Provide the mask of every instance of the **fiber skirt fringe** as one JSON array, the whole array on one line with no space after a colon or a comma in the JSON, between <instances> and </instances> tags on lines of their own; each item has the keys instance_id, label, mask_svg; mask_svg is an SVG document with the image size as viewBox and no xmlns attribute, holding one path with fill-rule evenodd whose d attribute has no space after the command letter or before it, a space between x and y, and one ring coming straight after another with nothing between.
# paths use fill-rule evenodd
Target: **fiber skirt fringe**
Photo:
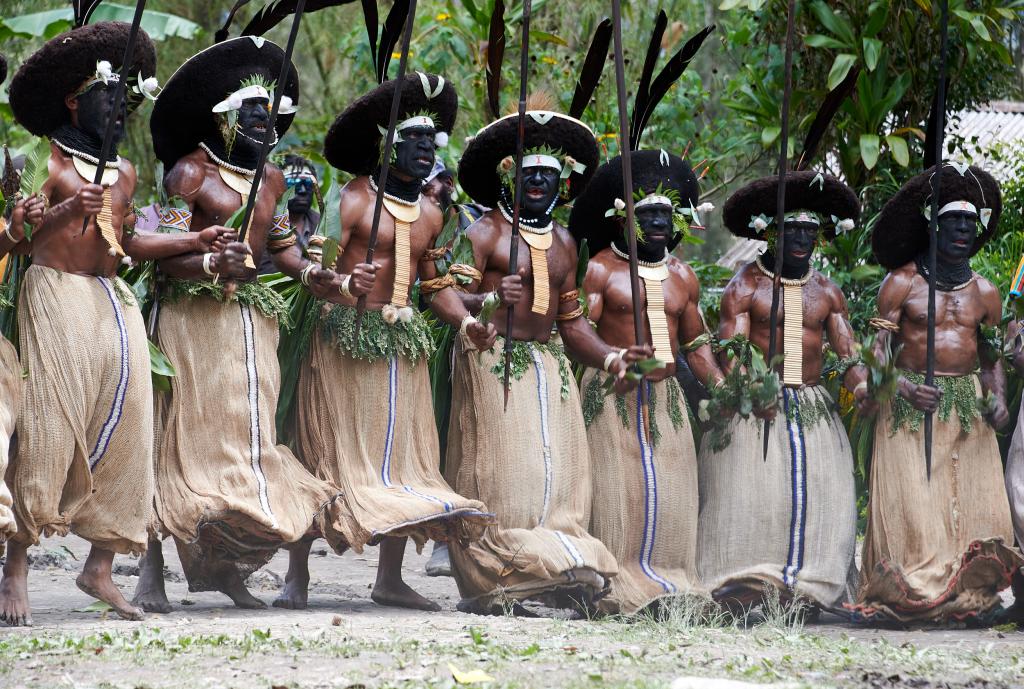
<instances>
[{"instance_id":1,"label":"fiber skirt fringe","mask_svg":"<svg viewBox=\"0 0 1024 689\"><path fill-rule=\"evenodd\" d=\"M892 407L886 404L876 424L867 529L863 553L862 585L854 612L859 617L901 622L948 622L986 614L999 604L998 592L1008 586L1012 574L1024 561L1014 547L1009 506L1004 489L1000 456L994 431L980 418L975 417L969 433L964 433L956 416L944 422L936 416L933 433L932 467L930 481L926 472L923 432L904 427L892 434ZM981 394L980 384L975 376L975 393Z\"/></svg>"},{"instance_id":2,"label":"fiber skirt fringe","mask_svg":"<svg viewBox=\"0 0 1024 689\"><path fill-rule=\"evenodd\" d=\"M608 397L587 428L593 471L593 501L590 532L609 549L618 562L619 572L612 580L610 594L599 602L599 610L608 613L633 614L666 597L680 595L706 595L696 573L698 494L696 452L691 429L684 408L672 414L672 402L683 397L674 377L647 386L657 401L651 408L652 426L656 423L661 432L655 447L648 443L639 408L639 391L634 391L620 398ZM589 368L583 378L582 389L608 376ZM626 411L620 419L619 406Z\"/></svg>"},{"instance_id":3,"label":"fiber skirt fringe","mask_svg":"<svg viewBox=\"0 0 1024 689\"><path fill-rule=\"evenodd\" d=\"M455 576L462 597L484 607L514 600L572 594L594 601L607 593L608 581L618 571L614 557L602 543L588 533L592 495L592 471L577 387L570 384L567 398L562 400L560 364L550 347L530 347L529 365L520 379L512 379L508 412L503 411L503 381L491 371L502 355L501 338L490 352L466 351L468 340L462 338L456 349L447 472L456 478L456 488L461 494L484 501L497 516L498 523L488 528L480 542L449 548Z\"/></svg>"},{"instance_id":4,"label":"fiber skirt fringe","mask_svg":"<svg viewBox=\"0 0 1024 689\"><path fill-rule=\"evenodd\" d=\"M734 418L730 427L732 443L717 454L704 441L699 458L700 509L697 558L699 574L716 599L757 600L767 587L776 587L785 598L791 596L825 608L835 608L852 599L855 591L856 572L854 562L856 527L856 509L852 454L846 433L836 413L821 414L822 405L835 406L822 386L783 389L783 401L770 429L767 460L763 459L762 420Z\"/></svg>"},{"instance_id":5,"label":"fiber skirt fringe","mask_svg":"<svg viewBox=\"0 0 1024 689\"><path fill-rule=\"evenodd\" d=\"M26 271L18 312L22 367L28 370L18 423L18 452L7 472L8 484L16 498L15 509L20 543L37 543L41 535L65 535L70 531L104 549L135 554L143 552L147 544L146 528L153 506L152 417L152 393L147 340L142 318L129 289L120 280L71 274L34 264Z\"/></svg>"},{"instance_id":6,"label":"fiber skirt fringe","mask_svg":"<svg viewBox=\"0 0 1024 689\"><path fill-rule=\"evenodd\" d=\"M187 546L190 564L185 568L192 591L212 588L212 570L231 563L244 575L265 564L277 548L316 535L323 535L336 552L341 552L356 539L354 526L340 491L311 475L285 446L277 445L274 418L280 381L277 347L278 323L245 303L222 302L210 297L197 297L163 305L158 326L159 344L177 372L162 422L163 434L157 455L157 513L162 529Z\"/></svg>"},{"instance_id":7,"label":"fiber skirt fringe","mask_svg":"<svg viewBox=\"0 0 1024 689\"><path fill-rule=\"evenodd\" d=\"M3 478L7 468L11 436L14 432L22 391L21 369L15 349L4 337L0 335L0 554L4 553L4 544L16 531L16 523L12 507L12 496Z\"/></svg>"},{"instance_id":8,"label":"fiber skirt fringe","mask_svg":"<svg viewBox=\"0 0 1024 689\"><path fill-rule=\"evenodd\" d=\"M422 355L416 362L395 350L387 357L370 360L354 358L338 349L329 332L313 338L307 364L300 373L296 435L298 452L311 472L344 490L357 530L356 549L366 543L375 544L386 536L411 537L419 550L427 540L466 542L477 539L493 519L482 502L459 495L450 488L440 474L438 436L434 420L427 357Z\"/></svg>"}]
</instances>

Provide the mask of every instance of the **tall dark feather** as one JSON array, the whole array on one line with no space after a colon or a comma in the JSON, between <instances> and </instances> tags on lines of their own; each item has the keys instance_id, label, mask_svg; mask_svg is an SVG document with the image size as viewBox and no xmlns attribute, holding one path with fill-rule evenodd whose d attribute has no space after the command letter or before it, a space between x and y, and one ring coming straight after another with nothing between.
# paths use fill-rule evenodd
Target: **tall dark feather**
<instances>
[{"instance_id":1,"label":"tall dark feather","mask_svg":"<svg viewBox=\"0 0 1024 689\"><path fill-rule=\"evenodd\" d=\"M501 116L500 105L501 72L506 42L504 28L504 15L505 9L503 0L495 0L495 5L491 17L488 37L486 74L487 92L487 101L492 117L496 119Z\"/></svg>"},{"instance_id":2,"label":"tall dark feather","mask_svg":"<svg viewBox=\"0 0 1024 689\"><path fill-rule=\"evenodd\" d=\"M836 114L845 100L854 90L860 70L860 67L853 67L843 81L827 95L819 108L805 139L802 152L795 167L796 172L807 169L813 161L823 138Z\"/></svg>"},{"instance_id":3,"label":"tall dark feather","mask_svg":"<svg viewBox=\"0 0 1024 689\"><path fill-rule=\"evenodd\" d=\"M646 109L654 69L661 51L661 43L668 22L667 15L663 10L659 10L649 44L636 94L634 98L633 112L631 118L631 132L637 129L637 123L641 113Z\"/></svg>"},{"instance_id":4,"label":"tall dark feather","mask_svg":"<svg viewBox=\"0 0 1024 689\"><path fill-rule=\"evenodd\" d=\"M230 27L236 14L239 9L250 2L250 0L237 0L229 12L222 27L215 32L214 43L221 43L229 37Z\"/></svg>"},{"instance_id":5,"label":"tall dark feather","mask_svg":"<svg viewBox=\"0 0 1024 689\"><path fill-rule=\"evenodd\" d=\"M943 113L943 121L941 126L937 128L938 92L936 91L932 103L927 123L926 134L924 145L924 170L932 169L936 163L935 145L936 137L944 135L946 120L945 113ZM946 83L946 87L948 91L949 79L947 76Z\"/></svg>"},{"instance_id":6,"label":"tall dark feather","mask_svg":"<svg viewBox=\"0 0 1024 689\"><path fill-rule=\"evenodd\" d=\"M277 0L266 4L250 21L240 34L244 36L263 36L283 20L294 14L297 4L297 0ZM327 8L347 4L356 0L307 0L304 13L308 13Z\"/></svg>"},{"instance_id":7,"label":"tall dark feather","mask_svg":"<svg viewBox=\"0 0 1024 689\"><path fill-rule=\"evenodd\" d=\"M585 110L598 86L608 54L612 38L613 26L610 18L605 18L597 27L580 71L569 112L569 116L579 119L583 116Z\"/></svg>"},{"instance_id":8,"label":"tall dark feather","mask_svg":"<svg viewBox=\"0 0 1024 689\"><path fill-rule=\"evenodd\" d=\"M374 69L374 73L377 74L377 45L379 28L378 25L379 18L378 17L377 0L361 0L362 7L367 36L370 48L370 54Z\"/></svg>"},{"instance_id":9,"label":"tall dark feather","mask_svg":"<svg viewBox=\"0 0 1024 689\"><path fill-rule=\"evenodd\" d=\"M74 23L74 27L80 27L87 24L93 13L102 0L72 0Z\"/></svg>"},{"instance_id":10,"label":"tall dark feather","mask_svg":"<svg viewBox=\"0 0 1024 689\"><path fill-rule=\"evenodd\" d=\"M633 149L639 149L639 141L652 113L674 83L679 79L699 50L706 39L715 29L715 25L709 25L689 39L685 45L671 58L655 79L645 99L645 104L642 109L634 105L634 118L630 133Z\"/></svg>"},{"instance_id":11,"label":"tall dark feather","mask_svg":"<svg viewBox=\"0 0 1024 689\"><path fill-rule=\"evenodd\" d=\"M378 83L382 83L387 80L387 73L390 60L401 34L408 15L410 0L396 0L386 19L381 33L377 56Z\"/></svg>"}]
</instances>

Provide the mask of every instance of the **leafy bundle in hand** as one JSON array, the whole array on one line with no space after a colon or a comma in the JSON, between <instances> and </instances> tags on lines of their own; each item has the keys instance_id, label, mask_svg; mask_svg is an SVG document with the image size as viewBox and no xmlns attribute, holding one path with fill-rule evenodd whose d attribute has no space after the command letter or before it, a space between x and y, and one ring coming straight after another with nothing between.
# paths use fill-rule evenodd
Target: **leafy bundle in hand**
<instances>
[{"instance_id":1,"label":"leafy bundle in hand","mask_svg":"<svg viewBox=\"0 0 1024 689\"><path fill-rule=\"evenodd\" d=\"M900 373L895 363L901 349L902 345L893 352L887 342L882 357L875 350L875 342L876 336L871 334L859 345L861 362L866 366L868 372L867 381L869 396L880 403L891 400L896 394Z\"/></svg>"},{"instance_id":2,"label":"leafy bundle in hand","mask_svg":"<svg viewBox=\"0 0 1024 689\"><path fill-rule=\"evenodd\" d=\"M781 388L781 382L778 375L766 361L761 351L744 336L738 335L717 343L716 350L725 353L734 364L721 383L710 390L710 399L702 400L698 408L698 417L706 426L706 433L713 451L721 451L729 445L731 438L728 428L734 413L747 420L751 414L769 409L776 405ZM777 355L771 364L776 364L782 359L782 355Z\"/></svg>"}]
</instances>

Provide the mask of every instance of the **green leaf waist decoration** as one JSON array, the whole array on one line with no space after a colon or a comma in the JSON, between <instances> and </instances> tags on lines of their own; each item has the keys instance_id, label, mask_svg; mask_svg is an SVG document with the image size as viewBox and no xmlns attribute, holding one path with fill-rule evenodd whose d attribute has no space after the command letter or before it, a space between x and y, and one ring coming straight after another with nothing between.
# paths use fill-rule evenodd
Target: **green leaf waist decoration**
<instances>
[{"instance_id":1,"label":"green leaf waist decoration","mask_svg":"<svg viewBox=\"0 0 1024 689\"><path fill-rule=\"evenodd\" d=\"M558 361L560 381L560 397L563 401L568 399L570 394L570 377L569 364L561 344L552 340L546 343L514 341L510 359L510 374L516 381L520 380L533 363L532 353L534 348L541 352L547 352ZM504 359L500 357L490 370L500 380L504 381ZM498 350L502 349L503 338L499 336L494 347Z\"/></svg>"},{"instance_id":2,"label":"green leaf waist decoration","mask_svg":"<svg viewBox=\"0 0 1024 689\"><path fill-rule=\"evenodd\" d=\"M687 416L684 408L683 395L680 385L673 376L649 386L649 396L650 425L652 445L656 448L662 436L655 416L659 401L658 395L660 390L666 392L669 416L674 430L678 431L684 428ZM589 428L604 409L608 395L606 389L608 381L613 380L611 376L598 372L588 382L583 391L582 407L585 425ZM626 403L626 396L615 394L614 401L617 415L624 428L631 428L631 416ZM635 390L627 394L635 396Z\"/></svg>"},{"instance_id":3,"label":"green leaf waist decoration","mask_svg":"<svg viewBox=\"0 0 1024 689\"><path fill-rule=\"evenodd\" d=\"M385 321L380 310L368 310L363 313L358 342L354 342L356 309L345 305L333 305L321 323L321 336L342 353L352 358L368 361L386 360L398 356L403 356L414 362L429 358L434 351L434 340L428 323L418 311L413 310L413 316L408 322L400 321L390 324Z\"/></svg>"},{"instance_id":4,"label":"green leaf waist decoration","mask_svg":"<svg viewBox=\"0 0 1024 689\"><path fill-rule=\"evenodd\" d=\"M264 315L274 319L286 326L289 322L288 305L280 294L269 286L257 281L239 284L232 300L255 308ZM221 302L225 302L224 283L173 279L167 281L167 288L162 299L170 304L186 299L209 297Z\"/></svg>"},{"instance_id":5,"label":"green leaf waist decoration","mask_svg":"<svg viewBox=\"0 0 1024 689\"><path fill-rule=\"evenodd\" d=\"M961 432L966 434L971 432L975 419L982 418L975 389L975 375L962 376L935 376L935 385L943 392L938 409L938 419L943 422L949 421L955 408ZM892 400L892 424L889 436L895 435L901 428L906 427L912 432L919 432L924 417L924 413L912 407L908 400L896 395ZM924 384L924 374L905 370L901 373L906 379L918 385Z\"/></svg>"}]
</instances>

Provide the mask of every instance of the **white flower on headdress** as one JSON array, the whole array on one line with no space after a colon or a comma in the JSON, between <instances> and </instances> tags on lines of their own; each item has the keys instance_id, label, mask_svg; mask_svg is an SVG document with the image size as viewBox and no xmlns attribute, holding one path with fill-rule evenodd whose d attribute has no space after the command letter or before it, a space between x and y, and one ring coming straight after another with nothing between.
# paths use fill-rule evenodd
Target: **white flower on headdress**
<instances>
[{"instance_id":1,"label":"white flower on headdress","mask_svg":"<svg viewBox=\"0 0 1024 689\"><path fill-rule=\"evenodd\" d=\"M97 62L96 69L96 77L106 85L114 76L111 63L106 60L101 60Z\"/></svg>"},{"instance_id":2,"label":"white flower on headdress","mask_svg":"<svg viewBox=\"0 0 1024 689\"><path fill-rule=\"evenodd\" d=\"M376 125L383 139L387 137L388 130L380 125ZM396 128L392 141L393 144L396 144L402 141L402 140Z\"/></svg>"},{"instance_id":3,"label":"white flower on headdress","mask_svg":"<svg viewBox=\"0 0 1024 689\"><path fill-rule=\"evenodd\" d=\"M855 225L854 220L850 218L846 218L839 221L836 226L836 231L841 234L848 232L854 229Z\"/></svg>"},{"instance_id":4,"label":"white flower on headdress","mask_svg":"<svg viewBox=\"0 0 1024 689\"><path fill-rule=\"evenodd\" d=\"M150 77L143 79L141 71L138 75L137 84L132 87L135 92L154 102L157 98L159 88L159 84L156 77Z\"/></svg>"},{"instance_id":5,"label":"white flower on headdress","mask_svg":"<svg viewBox=\"0 0 1024 689\"><path fill-rule=\"evenodd\" d=\"M394 325L397 321L399 317L398 310L394 305L388 304L382 308L382 317L385 322L390 325Z\"/></svg>"},{"instance_id":6,"label":"white flower on headdress","mask_svg":"<svg viewBox=\"0 0 1024 689\"><path fill-rule=\"evenodd\" d=\"M442 131L438 131L435 135L434 140L435 146L439 148L443 148L447 146L449 142L449 136L446 132Z\"/></svg>"},{"instance_id":7,"label":"white flower on headdress","mask_svg":"<svg viewBox=\"0 0 1024 689\"><path fill-rule=\"evenodd\" d=\"M716 207L710 202L704 202L697 206L695 210L699 213L707 213L713 211Z\"/></svg>"},{"instance_id":8,"label":"white flower on headdress","mask_svg":"<svg viewBox=\"0 0 1024 689\"><path fill-rule=\"evenodd\" d=\"M622 211L626 209L626 205L623 199L619 198L614 198L614 206L616 210Z\"/></svg>"},{"instance_id":9,"label":"white flower on headdress","mask_svg":"<svg viewBox=\"0 0 1024 689\"><path fill-rule=\"evenodd\" d=\"M758 216L753 218L749 226L754 229L757 233L761 233L766 229L768 225L768 221L762 216Z\"/></svg>"},{"instance_id":10,"label":"white flower on headdress","mask_svg":"<svg viewBox=\"0 0 1024 689\"><path fill-rule=\"evenodd\" d=\"M279 106L278 114L285 115L293 114L298 111L298 107L294 105L292 99L286 95L282 95Z\"/></svg>"}]
</instances>

